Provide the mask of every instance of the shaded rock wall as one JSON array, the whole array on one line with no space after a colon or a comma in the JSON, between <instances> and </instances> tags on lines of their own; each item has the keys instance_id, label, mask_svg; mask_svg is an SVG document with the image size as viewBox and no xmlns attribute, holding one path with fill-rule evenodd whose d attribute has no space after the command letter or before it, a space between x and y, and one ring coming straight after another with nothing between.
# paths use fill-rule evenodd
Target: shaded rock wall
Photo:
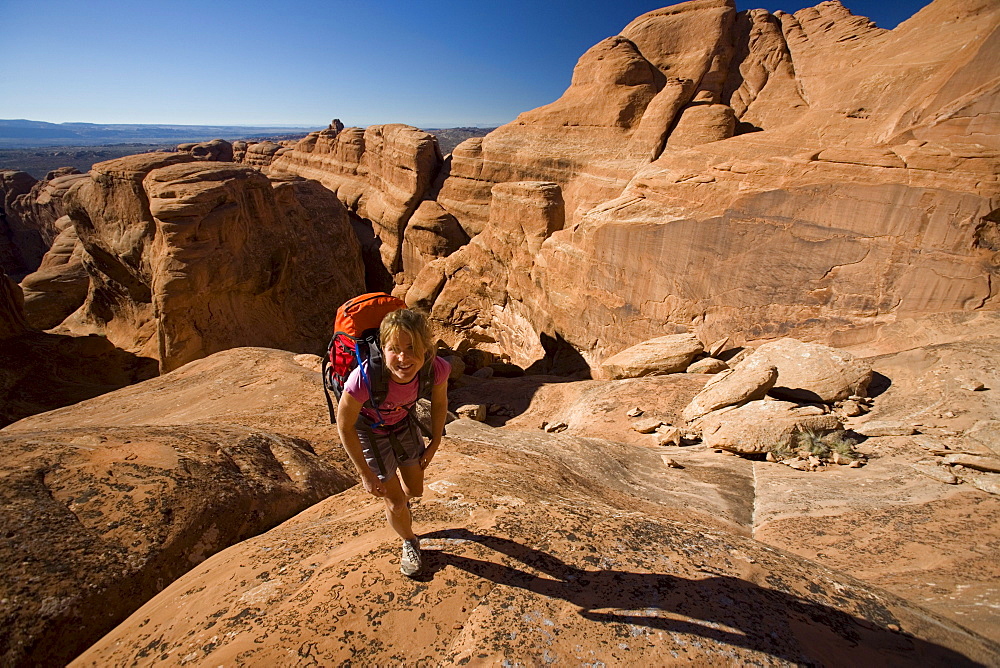
<instances>
[{"instance_id":1,"label":"shaded rock wall","mask_svg":"<svg viewBox=\"0 0 1000 668\"><path fill-rule=\"evenodd\" d=\"M72 168L63 168L49 173L44 180L38 181L25 172L0 171L0 261L11 275L20 277L38 268L43 256L60 232L55 222L65 214L62 198L75 181L86 177Z\"/></svg>"},{"instance_id":2,"label":"shaded rock wall","mask_svg":"<svg viewBox=\"0 0 1000 668\"><path fill-rule=\"evenodd\" d=\"M0 339L7 339L25 333L28 328L23 309L23 294L18 285L4 273L0 270Z\"/></svg>"}]
</instances>

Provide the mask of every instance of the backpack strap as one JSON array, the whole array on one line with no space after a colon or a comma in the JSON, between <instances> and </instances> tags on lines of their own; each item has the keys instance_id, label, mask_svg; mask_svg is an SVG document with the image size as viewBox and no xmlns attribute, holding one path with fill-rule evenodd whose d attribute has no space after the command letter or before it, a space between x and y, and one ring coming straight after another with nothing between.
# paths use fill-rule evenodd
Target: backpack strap
<instances>
[{"instance_id":1,"label":"backpack strap","mask_svg":"<svg viewBox=\"0 0 1000 668\"><path fill-rule=\"evenodd\" d=\"M340 397L333 379L333 371L330 356L337 338L337 333L331 339L327 347L327 352L322 359L321 376L331 424L336 424L336 413L335 404L339 402ZM336 395L336 402L331 398L331 391Z\"/></svg>"}]
</instances>

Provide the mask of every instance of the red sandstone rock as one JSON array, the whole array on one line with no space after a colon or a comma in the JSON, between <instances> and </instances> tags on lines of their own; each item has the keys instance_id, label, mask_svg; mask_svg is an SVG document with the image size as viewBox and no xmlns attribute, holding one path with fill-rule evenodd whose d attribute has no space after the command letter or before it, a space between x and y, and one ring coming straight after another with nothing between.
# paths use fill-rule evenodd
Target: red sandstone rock
<instances>
[{"instance_id":1,"label":"red sandstone rock","mask_svg":"<svg viewBox=\"0 0 1000 668\"><path fill-rule=\"evenodd\" d=\"M23 294L19 286L0 269L0 339L6 339L17 336L27 331L28 328L23 309Z\"/></svg>"},{"instance_id":2,"label":"red sandstone rock","mask_svg":"<svg viewBox=\"0 0 1000 668\"><path fill-rule=\"evenodd\" d=\"M939 0L892 32L879 29L833 2L789 16L756 10L735 19L728 2L691 2L649 13L581 58L569 90L555 103L521 115L517 121L457 147L436 199L473 236L487 229L494 182L542 179L560 184L566 204L566 224L515 272L531 276L535 294L523 298L533 309L519 315L520 339L559 334L595 367L607 354L661 333L664 323L689 328L705 341L732 334L734 344L788 335L846 346L879 337L878 330L898 319L996 308L998 164L990 59L996 47L997 7ZM456 301L434 302L443 327L466 329L469 312L457 300L493 278L473 265L457 274L439 266L413 282L422 289L410 301L428 303L427 287ZM662 120L646 123L664 95ZM501 296L492 306L506 309Z\"/></svg>"},{"instance_id":3,"label":"red sandstone rock","mask_svg":"<svg viewBox=\"0 0 1000 668\"><path fill-rule=\"evenodd\" d=\"M765 357L755 358L751 357L740 364L736 369L712 379L692 400L683 413L684 420L691 421L709 413L727 406L740 405L749 401L763 399L774 385L778 377L778 368Z\"/></svg>"},{"instance_id":4,"label":"red sandstone rock","mask_svg":"<svg viewBox=\"0 0 1000 668\"><path fill-rule=\"evenodd\" d=\"M562 228L565 213L561 190L556 184L543 182L517 182L497 185L494 189L488 229L453 254L425 265L406 295L406 303L426 308L437 321L452 323L453 327L439 333L446 342L454 342L462 336L480 337L500 342L500 347L509 353L513 362L526 367L546 354L531 324L545 317L536 304L538 289L534 282L533 256L552 233ZM464 273L487 277L473 285L450 278Z\"/></svg>"},{"instance_id":5,"label":"red sandstone rock","mask_svg":"<svg viewBox=\"0 0 1000 668\"><path fill-rule=\"evenodd\" d=\"M825 346L785 338L763 344L740 365L772 366L777 369L777 378L769 392L773 396L795 401L832 403L856 395L864 396L872 377L870 362L854 358L850 353Z\"/></svg>"},{"instance_id":6,"label":"red sandstone rock","mask_svg":"<svg viewBox=\"0 0 1000 668\"><path fill-rule=\"evenodd\" d=\"M602 377L610 379L617 379L684 372L695 357L703 351L703 345L693 334L672 334L651 339L631 347L607 358L603 361L600 368Z\"/></svg>"},{"instance_id":7,"label":"red sandstone rock","mask_svg":"<svg viewBox=\"0 0 1000 668\"><path fill-rule=\"evenodd\" d=\"M87 302L67 325L73 332L96 327L119 345L158 359L164 371L213 352L240 345L265 345L312 353L322 349L329 335L329 318L338 305L364 288L359 251L345 211L333 195L315 183L299 180L271 181L253 168L230 163L194 162L191 155L176 153L132 157L95 165L91 178L71 190L71 215L84 247L91 286Z\"/></svg>"},{"instance_id":8,"label":"red sandstone rock","mask_svg":"<svg viewBox=\"0 0 1000 668\"><path fill-rule=\"evenodd\" d=\"M777 448L794 446L796 434L807 430L822 433L833 431L843 426L836 415L825 413L819 408L780 401L758 400L734 407L728 407L710 413L700 418L697 425L701 432L704 444L709 447L722 449L740 454L762 454Z\"/></svg>"},{"instance_id":9,"label":"red sandstone rock","mask_svg":"<svg viewBox=\"0 0 1000 668\"><path fill-rule=\"evenodd\" d=\"M26 317L33 328L43 330L55 327L79 308L86 300L90 280L83 261L83 250L69 216L63 216L54 225L61 230L44 256L38 269L24 278L20 283L24 292Z\"/></svg>"},{"instance_id":10,"label":"red sandstone rock","mask_svg":"<svg viewBox=\"0 0 1000 668\"><path fill-rule=\"evenodd\" d=\"M174 583L80 657L73 666L132 663L153 643L159 656L207 664L238 662L265 664L286 662L289 649L319 663L522 663L557 662L649 665L677 659L708 664L723 656L738 663L797 662L994 662L1000 654L994 644L880 589L724 529L724 525L695 511L682 511L636 495L638 489L656 495L632 457L643 450L632 446L612 455L598 445L556 434L504 432L462 419L432 465L425 496L412 510L421 526L428 573L415 582L398 576L398 542L384 528L382 504L356 488L322 502L272 531L217 554ZM689 469L668 469L654 451L641 459L672 480L692 475ZM592 476L598 471L615 472L599 485Z\"/></svg>"},{"instance_id":11,"label":"red sandstone rock","mask_svg":"<svg viewBox=\"0 0 1000 668\"><path fill-rule=\"evenodd\" d=\"M197 159L224 162L232 162L234 159L234 147L230 142L220 139L216 139L207 142L182 144L177 146L177 151L189 153ZM243 147L244 153L247 149Z\"/></svg>"},{"instance_id":12,"label":"red sandstone rock","mask_svg":"<svg viewBox=\"0 0 1000 668\"><path fill-rule=\"evenodd\" d=\"M336 193L341 201L354 213L370 222L381 241L381 256L383 264L391 275L403 270L400 258L405 226L436 178L442 160L436 139L430 134L409 126L397 124L344 129L337 121L330 128L310 135L271 163L269 174L289 173L318 180Z\"/></svg>"}]
</instances>

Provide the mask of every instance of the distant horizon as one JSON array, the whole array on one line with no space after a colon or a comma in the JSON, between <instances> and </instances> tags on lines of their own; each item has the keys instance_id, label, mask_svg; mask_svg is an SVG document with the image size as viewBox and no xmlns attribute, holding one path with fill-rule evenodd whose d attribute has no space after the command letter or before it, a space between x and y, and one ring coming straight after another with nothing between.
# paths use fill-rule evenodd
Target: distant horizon
<instances>
[{"instance_id":1,"label":"distant horizon","mask_svg":"<svg viewBox=\"0 0 1000 668\"><path fill-rule=\"evenodd\" d=\"M28 122L43 123L60 126L65 125L80 125L144 127L183 128L238 128L261 129L306 129L311 130L328 128L332 122L333 118L324 123L297 124L293 123L256 123L252 124L240 123L176 123L142 122L110 122L88 121L65 121L57 122L44 119L14 118L0 118L0 123L21 121ZM498 125L489 123L467 123L460 125L429 124L413 127L440 129L446 129L464 127L469 127L482 129L498 127ZM344 127L350 127L346 122Z\"/></svg>"},{"instance_id":2,"label":"distant horizon","mask_svg":"<svg viewBox=\"0 0 1000 668\"><path fill-rule=\"evenodd\" d=\"M287 0L279 6L260 0L201 2L197 0L176 0L168 5L151 5L115 0L84 4L69 0L45 0L39 3L5 3L0 31L5 43L5 66L0 73L0 87L9 92L0 102L0 117L63 124L294 128L326 127L336 117L349 127L401 123L420 128L495 127L511 122L521 113L552 102L568 87L576 61L593 45L618 33L637 16L676 3L642 0L551 0L541 6L524 0L471 4L455 0ZM848 9L890 30L928 4L927 0L843 0ZM755 8L791 13L820 3L737 0L737 11Z\"/></svg>"}]
</instances>

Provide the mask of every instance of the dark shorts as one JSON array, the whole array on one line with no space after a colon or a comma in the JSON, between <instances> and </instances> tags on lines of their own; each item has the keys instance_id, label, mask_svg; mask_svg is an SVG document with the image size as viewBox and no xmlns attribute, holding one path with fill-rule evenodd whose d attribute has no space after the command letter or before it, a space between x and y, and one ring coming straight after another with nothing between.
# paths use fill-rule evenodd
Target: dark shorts
<instances>
[{"instance_id":1,"label":"dark shorts","mask_svg":"<svg viewBox=\"0 0 1000 668\"><path fill-rule=\"evenodd\" d=\"M425 450L424 441L413 419L407 418L397 431L385 434L374 431L359 417L356 427L366 461L370 469L383 481L390 479L395 473L399 466L419 465L419 460Z\"/></svg>"}]
</instances>

